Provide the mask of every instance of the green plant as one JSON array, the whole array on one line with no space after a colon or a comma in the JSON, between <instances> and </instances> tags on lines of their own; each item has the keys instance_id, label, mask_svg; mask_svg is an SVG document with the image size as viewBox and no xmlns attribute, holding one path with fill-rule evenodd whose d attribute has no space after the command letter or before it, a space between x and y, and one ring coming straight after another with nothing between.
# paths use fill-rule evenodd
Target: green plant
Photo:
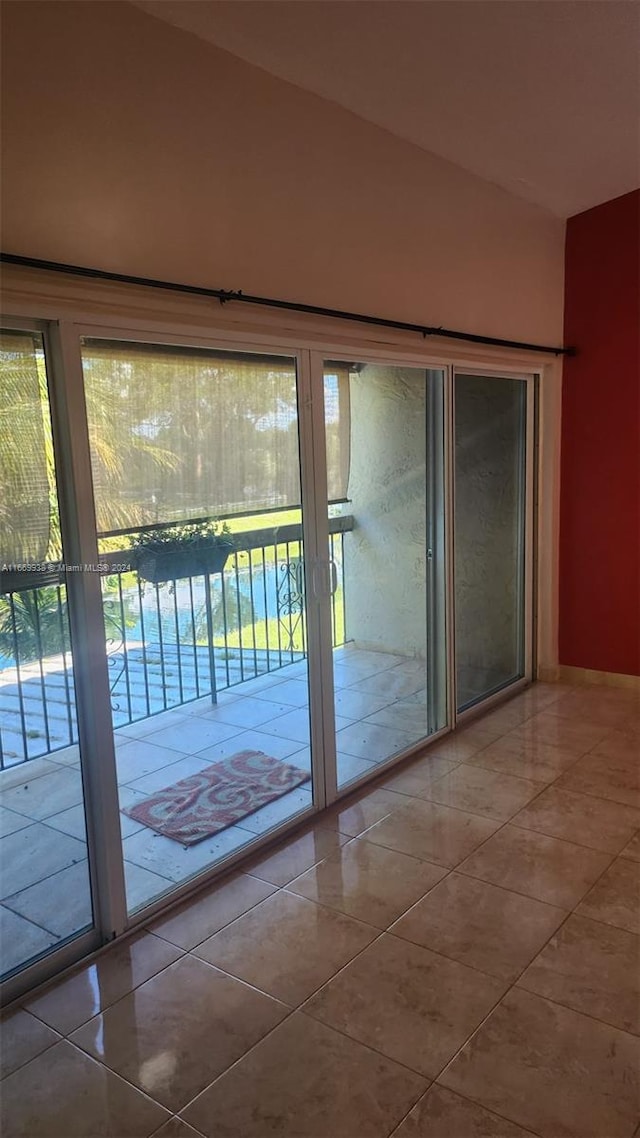
<instances>
[{"instance_id":1,"label":"green plant","mask_svg":"<svg viewBox=\"0 0 640 1138\"><path fill-rule=\"evenodd\" d=\"M130 546L135 550L153 553L161 553L179 547L194 550L218 545L231 547L233 543L230 529L226 522L220 522L216 520L209 520L195 523L180 524L138 533L129 538Z\"/></svg>"}]
</instances>

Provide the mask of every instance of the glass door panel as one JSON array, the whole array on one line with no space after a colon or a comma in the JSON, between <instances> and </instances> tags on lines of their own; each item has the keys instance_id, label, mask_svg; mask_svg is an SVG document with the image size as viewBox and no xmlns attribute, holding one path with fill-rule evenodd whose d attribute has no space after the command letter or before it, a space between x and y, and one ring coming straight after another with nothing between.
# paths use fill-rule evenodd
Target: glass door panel
<instances>
[{"instance_id":1,"label":"glass door panel","mask_svg":"<svg viewBox=\"0 0 640 1138\"><path fill-rule=\"evenodd\" d=\"M128 909L134 912L314 806L311 771L304 549L302 523L296 360L287 357L83 338L82 351L100 557L103 568L103 599Z\"/></svg>"},{"instance_id":2,"label":"glass door panel","mask_svg":"<svg viewBox=\"0 0 640 1138\"><path fill-rule=\"evenodd\" d=\"M456 374L454 382L455 418L455 630L458 712L467 709L525 676L525 564L527 380Z\"/></svg>"},{"instance_id":3,"label":"glass door panel","mask_svg":"<svg viewBox=\"0 0 640 1138\"><path fill-rule=\"evenodd\" d=\"M79 567L65 565L43 336L37 332L3 330L0 334L0 908L0 956L4 980L94 926L74 683L74 656L69 617L68 574Z\"/></svg>"},{"instance_id":4,"label":"glass door panel","mask_svg":"<svg viewBox=\"0 0 640 1138\"><path fill-rule=\"evenodd\" d=\"M338 790L376 771L382 763L410 749L446 724L445 609L444 445L443 372L408 367L331 361L324 364L325 425L329 506L329 542L333 672Z\"/></svg>"}]
</instances>

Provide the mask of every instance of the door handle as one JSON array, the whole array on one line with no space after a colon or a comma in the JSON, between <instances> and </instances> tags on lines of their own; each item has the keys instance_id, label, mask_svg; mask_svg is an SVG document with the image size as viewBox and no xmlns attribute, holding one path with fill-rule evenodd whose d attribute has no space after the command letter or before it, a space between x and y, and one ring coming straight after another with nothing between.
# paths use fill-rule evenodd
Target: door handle
<instances>
[{"instance_id":1,"label":"door handle","mask_svg":"<svg viewBox=\"0 0 640 1138\"><path fill-rule=\"evenodd\" d=\"M334 595L338 587L338 572L336 563L332 560L320 560L313 566L312 577L312 581L313 593L316 599L325 599Z\"/></svg>"},{"instance_id":2,"label":"door handle","mask_svg":"<svg viewBox=\"0 0 640 1138\"><path fill-rule=\"evenodd\" d=\"M336 594L338 587L339 580L338 577L338 568L334 559L330 559L329 565L330 567L330 573L331 579L330 592L332 596Z\"/></svg>"},{"instance_id":3,"label":"door handle","mask_svg":"<svg viewBox=\"0 0 640 1138\"><path fill-rule=\"evenodd\" d=\"M329 576L329 567L327 562L323 561L317 561L313 568L312 577L313 592L315 599L319 600L325 598L330 595Z\"/></svg>"}]
</instances>

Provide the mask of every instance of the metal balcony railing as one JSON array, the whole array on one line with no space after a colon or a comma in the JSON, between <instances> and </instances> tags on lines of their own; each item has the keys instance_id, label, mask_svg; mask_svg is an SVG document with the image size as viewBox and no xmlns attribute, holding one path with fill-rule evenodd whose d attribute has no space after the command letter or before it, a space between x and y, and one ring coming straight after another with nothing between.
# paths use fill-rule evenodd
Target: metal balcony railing
<instances>
[{"instance_id":1,"label":"metal balcony railing","mask_svg":"<svg viewBox=\"0 0 640 1138\"><path fill-rule=\"evenodd\" d=\"M215 694L306 658L306 628L302 528L297 524L233 534L234 548L223 571L207 577L186 577L164 585L154 585L116 567L131 560L131 549L101 555L104 620L114 729ZM4 582L0 603L0 770L77 743L77 719L65 580L62 572L51 570ZM330 556L336 566L338 586L332 598L332 646L343 645L345 624L343 550L344 534L353 528L352 516L330 520Z\"/></svg>"}]
</instances>

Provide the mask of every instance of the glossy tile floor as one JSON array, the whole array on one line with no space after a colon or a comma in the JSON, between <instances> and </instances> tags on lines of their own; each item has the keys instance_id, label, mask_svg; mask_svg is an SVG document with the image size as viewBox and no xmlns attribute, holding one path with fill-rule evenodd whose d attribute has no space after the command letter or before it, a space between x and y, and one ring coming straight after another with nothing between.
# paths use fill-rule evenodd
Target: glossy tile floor
<instances>
[{"instance_id":1,"label":"glossy tile floor","mask_svg":"<svg viewBox=\"0 0 640 1138\"><path fill-rule=\"evenodd\" d=\"M1 1105L3 1138L87 1138L91 1136L209 1138L511 1138L637 1138L640 1134L640 776L640 707L632 693L602 688L574 689L539 684L429 750L384 781L319 817L315 824L117 946L11 1011L3 1026Z\"/></svg>"},{"instance_id":2,"label":"glossy tile floor","mask_svg":"<svg viewBox=\"0 0 640 1138\"><path fill-rule=\"evenodd\" d=\"M78 746L72 746L0 772L0 953L5 971L91 923L84 810ZM218 695L216 705L207 697L115 730L115 742L120 806L128 806L243 749L259 750L310 772L307 664L305 660L250 680ZM400 656L346 646L334 651L339 785L343 785L371 771L377 764L428 734L423 665ZM214 837L188 849L121 814L121 822L128 908L132 912L312 805L311 784L304 784Z\"/></svg>"}]
</instances>

